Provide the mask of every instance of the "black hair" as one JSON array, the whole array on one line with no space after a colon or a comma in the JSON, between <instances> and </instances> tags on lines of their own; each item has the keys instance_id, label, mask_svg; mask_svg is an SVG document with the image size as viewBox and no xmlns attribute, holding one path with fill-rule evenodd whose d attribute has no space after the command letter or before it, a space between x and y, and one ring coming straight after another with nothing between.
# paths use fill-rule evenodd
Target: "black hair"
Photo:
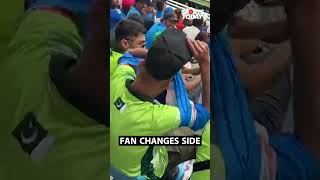
<instances>
[{"instance_id":1,"label":"black hair","mask_svg":"<svg viewBox=\"0 0 320 180\"><path fill-rule=\"evenodd\" d=\"M149 0L147 2L147 6L152 6L153 8L153 3Z\"/></svg>"},{"instance_id":2,"label":"black hair","mask_svg":"<svg viewBox=\"0 0 320 180\"><path fill-rule=\"evenodd\" d=\"M139 14L135 13L133 14L132 14L126 19L130 19L135 21L143 25L144 25L144 21L143 16L142 18Z\"/></svg>"},{"instance_id":3,"label":"black hair","mask_svg":"<svg viewBox=\"0 0 320 180\"><path fill-rule=\"evenodd\" d=\"M156 10L161 11L165 10L164 9L164 5L165 5L164 1L160 0L156 2Z\"/></svg>"},{"instance_id":4,"label":"black hair","mask_svg":"<svg viewBox=\"0 0 320 180\"><path fill-rule=\"evenodd\" d=\"M203 18L200 19L193 19L192 25L197 27L201 27L199 26L203 25L203 21L204 23Z\"/></svg>"},{"instance_id":5,"label":"black hair","mask_svg":"<svg viewBox=\"0 0 320 180\"><path fill-rule=\"evenodd\" d=\"M120 21L115 30L115 37L116 41L119 41L124 38L133 37L131 36L135 37L139 35L140 34L144 34L146 30L143 25L133 20L127 19L122 21Z\"/></svg>"}]
</instances>

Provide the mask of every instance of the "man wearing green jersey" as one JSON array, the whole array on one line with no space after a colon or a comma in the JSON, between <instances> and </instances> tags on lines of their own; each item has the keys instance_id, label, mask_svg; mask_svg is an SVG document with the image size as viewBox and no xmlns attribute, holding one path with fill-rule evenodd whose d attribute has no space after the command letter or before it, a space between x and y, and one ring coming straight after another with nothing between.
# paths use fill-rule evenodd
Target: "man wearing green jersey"
<instances>
[{"instance_id":1,"label":"man wearing green jersey","mask_svg":"<svg viewBox=\"0 0 320 180\"><path fill-rule=\"evenodd\" d=\"M107 72L108 63L106 63L107 41L106 27L107 17L107 2L103 0L97 0L89 1L79 0L61 4L57 1L50 1L55 5L39 5L25 14L19 27L8 48L9 49L7 58L1 60L0 73L1 91L0 96L1 100L0 116L1 114L0 135L1 150L0 157L0 177L4 180L20 180L24 179L45 180L104 180L109 178L108 171L109 164L108 159L109 150L108 143L108 125L107 118L108 104L106 98L108 94L107 84L108 84ZM88 19L87 39L83 41L74 19L78 14L72 7L77 9L79 4L87 12L83 12Z\"/></svg>"},{"instance_id":2,"label":"man wearing green jersey","mask_svg":"<svg viewBox=\"0 0 320 180\"><path fill-rule=\"evenodd\" d=\"M186 40L186 35L180 31L173 29L167 30L156 40L151 49L149 49L146 60L141 62L139 66L135 68L126 64L120 64L111 79L110 104L110 114L111 136L110 141L111 151L110 155L111 159L111 174L115 179L132 178L141 178L158 179L162 177L170 158L170 154L164 146L119 146L119 136L159 136L164 134L179 127L186 126L194 130L202 129L209 119L210 99L210 92L209 82L210 70L208 67L210 62L210 58L207 45L199 41L194 41ZM192 54L200 63L203 87L203 104L192 105L191 114L186 114L183 107L178 107L167 105L158 104L154 100L158 95L168 87L173 77L180 71L184 64L191 60ZM187 160L191 157L180 157L181 160ZM191 152L191 156L195 156L195 152ZM179 154L182 156L189 156L185 154Z\"/></svg>"},{"instance_id":3,"label":"man wearing green jersey","mask_svg":"<svg viewBox=\"0 0 320 180\"><path fill-rule=\"evenodd\" d=\"M130 49L138 48L142 48L145 44L145 34L144 36L145 29L143 25L135 21L130 19L126 19L118 23L115 30L116 48L114 48L110 49L110 77L112 76L116 69L118 65L118 60L123 54L125 52Z\"/></svg>"}]
</instances>

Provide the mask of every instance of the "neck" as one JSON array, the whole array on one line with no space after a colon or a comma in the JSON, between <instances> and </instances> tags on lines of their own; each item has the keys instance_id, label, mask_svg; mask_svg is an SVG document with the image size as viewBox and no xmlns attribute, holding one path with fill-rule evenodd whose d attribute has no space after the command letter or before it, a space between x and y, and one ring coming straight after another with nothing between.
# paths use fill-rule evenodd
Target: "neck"
<instances>
[{"instance_id":1,"label":"neck","mask_svg":"<svg viewBox=\"0 0 320 180\"><path fill-rule=\"evenodd\" d=\"M116 46L114 49L115 51L123 54L123 53L126 51L121 48L118 47L120 46Z\"/></svg>"},{"instance_id":2,"label":"neck","mask_svg":"<svg viewBox=\"0 0 320 180\"><path fill-rule=\"evenodd\" d=\"M147 96L154 99L155 98L163 91L162 89L157 86L160 86L154 83L149 83L147 84L143 78L139 78L139 75L134 81L131 86L134 91L144 96Z\"/></svg>"}]
</instances>

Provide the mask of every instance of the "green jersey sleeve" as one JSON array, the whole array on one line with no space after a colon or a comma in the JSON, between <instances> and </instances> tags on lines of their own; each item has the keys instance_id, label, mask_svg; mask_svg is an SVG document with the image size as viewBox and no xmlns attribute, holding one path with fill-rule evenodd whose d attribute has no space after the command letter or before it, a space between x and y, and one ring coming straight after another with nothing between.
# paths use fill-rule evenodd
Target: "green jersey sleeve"
<instances>
[{"instance_id":1,"label":"green jersey sleeve","mask_svg":"<svg viewBox=\"0 0 320 180\"><path fill-rule=\"evenodd\" d=\"M118 80L129 79L133 79L131 80L135 79L136 75L135 70L129 65L119 65L116 69L112 77L113 78Z\"/></svg>"}]
</instances>

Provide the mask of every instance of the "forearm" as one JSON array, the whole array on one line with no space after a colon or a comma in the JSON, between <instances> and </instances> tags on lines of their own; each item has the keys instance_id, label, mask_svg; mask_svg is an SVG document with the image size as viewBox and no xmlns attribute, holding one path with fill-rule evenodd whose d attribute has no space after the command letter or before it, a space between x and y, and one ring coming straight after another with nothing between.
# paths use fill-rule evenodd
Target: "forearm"
<instances>
[{"instance_id":1,"label":"forearm","mask_svg":"<svg viewBox=\"0 0 320 180\"><path fill-rule=\"evenodd\" d=\"M207 110L209 111L211 110L210 101L211 100L210 97L210 62L209 60L207 61L203 61L200 65L201 76L202 88L202 103Z\"/></svg>"},{"instance_id":2,"label":"forearm","mask_svg":"<svg viewBox=\"0 0 320 180\"><path fill-rule=\"evenodd\" d=\"M251 22L238 17L234 17L232 22L230 25L230 34L232 38L245 39L260 39L264 37L265 33L263 29L264 28L264 24L259 22Z\"/></svg>"},{"instance_id":3,"label":"forearm","mask_svg":"<svg viewBox=\"0 0 320 180\"><path fill-rule=\"evenodd\" d=\"M126 52L128 52L134 56L137 57L145 59L147 57L148 49L144 48L137 48L133 49L130 49Z\"/></svg>"},{"instance_id":4,"label":"forearm","mask_svg":"<svg viewBox=\"0 0 320 180\"><path fill-rule=\"evenodd\" d=\"M278 49L271 55L265 60L263 62L251 65L246 64L240 57L237 59L239 70L240 77L242 81L248 92L249 98L254 98L261 95L268 89L272 88L274 84L278 78L281 73L288 67L290 60L289 61L290 54L282 49Z\"/></svg>"},{"instance_id":5,"label":"forearm","mask_svg":"<svg viewBox=\"0 0 320 180\"><path fill-rule=\"evenodd\" d=\"M251 52L257 48L258 46L262 44L261 41L257 40L250 40L236 39L232 39L231 42L233 52L236 57L239 57L244 54L247 53Z\"/></svg>"},{"instance_id":6,"label":"forearm","mask_svg":"<svg viewBox=\"0 0 320 180\"><path fill-rule=\"evenodd\" d=\"M288 24L287 20L283 20L281 21L277 21L268 23L264 25L265 32L266 32L262 38L260 39L262 40L269 43L279 43L283 41L285 41L289 39L289 33Z\"/></svg>"}]
</instances>

